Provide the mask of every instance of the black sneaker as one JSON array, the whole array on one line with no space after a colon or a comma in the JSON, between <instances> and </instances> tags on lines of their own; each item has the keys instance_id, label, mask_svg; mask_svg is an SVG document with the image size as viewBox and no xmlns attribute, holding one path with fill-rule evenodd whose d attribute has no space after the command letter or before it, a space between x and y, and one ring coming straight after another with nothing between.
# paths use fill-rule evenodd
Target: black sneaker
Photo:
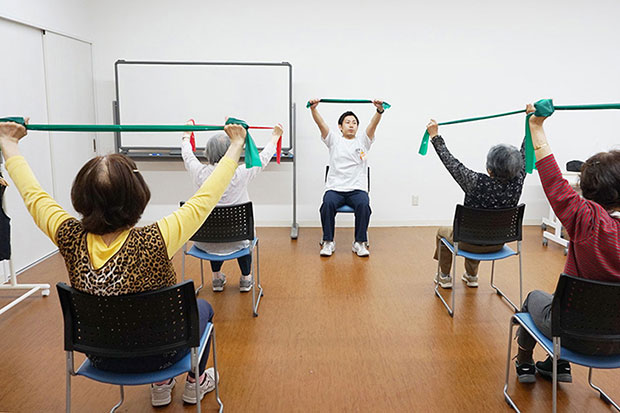
<instances>
[{"instance_id":1,"label":"black sneaker","mask_svg":"<svg viewBox=\"0 0 620 413\"><path fill-rule=\"evenodd\" d=\"M570 363L564 360L560 359L557 363L557 378L559 382L564 382L571 383L572 379ZM536 362L536 371L542 376L547 379L552 380L552 358L548 356L545 361L540 362Z\"/></svg>"},{"instance_id":2,"label":"black sneaker","mask_svg":"<svg viewBox=\"0 0 620 413\"><path fill-rule=\"evenodd\" d=\"M533 383L537 380L535 376L536 370L534 364L530 363L523 363L519 364L519 363L515 361L516 370L519 383Z\"/></svg>"}]
</instances>

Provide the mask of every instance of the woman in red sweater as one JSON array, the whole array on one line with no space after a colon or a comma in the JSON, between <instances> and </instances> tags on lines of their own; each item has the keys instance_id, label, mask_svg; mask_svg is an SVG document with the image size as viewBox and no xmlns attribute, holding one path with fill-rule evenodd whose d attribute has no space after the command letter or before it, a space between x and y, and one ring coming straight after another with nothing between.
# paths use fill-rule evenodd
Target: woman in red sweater
<instances>
[{"instance_id":1,"label":"woman in red sweater","mask_svg":"<svg viewBox=\"0 0 620 413\"><path fill-rule=\"evenodd\" d=\"M598 153L589 158L582 167L580 181L583 198L564 179L548 144L542 124L546 118L532 115L529 120L536 159L536 165L544 191L554 211L570 237L569 250L564 272L573 276L609 282L620 282L620 150ZM549 357L543 362L534 363L532 356L536 341L521 327L517 333L519 348L516 365L519 382L530 383L535 381L535 372L546 377L552 377L552 361ZM529 294L523 305L522 311L530 313L536 325L546 337L551 338L551 306L553 295L536 289ZM558 361L558 381L571 382L572 378L569 363L563 360ZM586 345L577 344L569 347L575 351L590 354L603 354L604 349L596 349ZM527 113L533 113L535 108L531 105L527 105Z\"/></svg>"}]
</instances>

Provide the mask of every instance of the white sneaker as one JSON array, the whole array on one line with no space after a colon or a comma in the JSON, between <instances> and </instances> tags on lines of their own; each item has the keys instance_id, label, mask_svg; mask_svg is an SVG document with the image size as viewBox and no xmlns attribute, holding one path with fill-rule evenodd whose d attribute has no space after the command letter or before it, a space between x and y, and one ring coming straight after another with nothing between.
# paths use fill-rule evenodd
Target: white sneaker
<instances>
[{"instance_id":1,"label":"white sneaker","mask_svg":"<svg viewBox=\"0 0 620 413\"><path fill-rule=\"evenodd\" d=\"M352 246L352 251L356 253L359 257L366 257L370 255L369 251L367 247L367 242L354 242Z\"/></svg>"},{"instance_id":2,"label":"white sneaker","mask_svg":"<svg viewBox=\"0 0 620 413\"><path fill-rule=\"evenodd\" d=\"M449 275L444 274L440 272L438 272L435 277L435 278L434 282L444 289L448 289L452 288L453 284L452 281L452 277Z\"/></svg>"},{"instance_id":3,"label":"white sneaker","mask_svg":"<svg viewBox=\"0 0 620 413\"><path fill-rule=\"evenodd\" d=\"M333 241L323 241L322 246L320 253L321 256L331 256L335 250L335 242Z\"/></svg>"},{"instance_id":4,"label":"white sneaker","mask_svg":"<svg viewBox=\"0 0 620 413\"><path fill-rule=\"evenodd\" d=\"M469 275L465 272L462 276L462 280L466 283L467 287L473 288L477 288L478 286L478 276L473 276Z\"/></svg>"},{"instance_id":5,"label":"white sneaker","mask_svg":"<svg viewBox=\"0 0 620 413\"><path fill-rule=\"evenodd\" d=\"M253 277L249 276L246 277L242 275L240 278L239 288L240 292L248 292L251 290L252 286L252 278Z\"/></svg>"},{"instance_id":6,"label":"white sneaker","mask_svg":"<svg viewBox=\"0 0 620 413\"><path fill-rule=\"evenodd\" d=\"M155 384L151 384L151 398L152 406L156 407L161 406L165 406L171 403L172 398L171 394L176 382L175 378L172 378L172 380L165 384L159 385Z\"/></svg>"},{"instance_id":7,"label":"white sneaker","mask_svg":"<svg viewBox=\"0 0 620 413\"><path fill-rule=\"evenodd\" d=\"M201 401L205 394L215 389L215 379L214 368L212 367L205 370L206 377L200 386L200 399ZM191 383L186 380L184 392L182 398L184 402L191 404L196 404L196 388L197 382ZM218 375L218 383L219 381L219 373Z\"/></svg>"},{"instance_id":8,"label":"white sneaker","mask_svg":"<svg viewBox=\"0 0 620 413\"><path fill-rule=\"evenodd\" d=\"M226 286L226 275L222 273L221 272L221 276L219 278L217 277L213 277L212 280L212 290L215 292L222 292L224 289L225 284Z\"/></svg>"}]
</instances>

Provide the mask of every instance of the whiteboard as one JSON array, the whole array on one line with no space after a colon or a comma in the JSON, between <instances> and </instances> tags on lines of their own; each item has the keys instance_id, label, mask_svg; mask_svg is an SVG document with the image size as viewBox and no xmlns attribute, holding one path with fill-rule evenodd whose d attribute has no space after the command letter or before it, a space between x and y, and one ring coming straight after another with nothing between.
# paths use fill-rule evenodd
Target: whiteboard
<instances>
[{"instance_id":1,"label":"whiteboard","mask_svg":"<svg viewBox=\"0 0 620 413\"><path fill-rule=\"evenodd\" d=\"M183 124L192 117L198 124L223 125L227 116L243 119L251 126L272 126L280 122L284 127L282 146L284 151L291 149L292 66L287 63L236 63L214 62L134 62L119 60L116 64L116 124ZM132 150L159 151L163 149L180 149L182 132L120 132L116 137L118 151ZM260 130L250 129L251 134L258 147L264 147L271 137L271 130ZM216 132L196 132L196 148L204 148L206 141Z\"/></svg>"}]
</instances>

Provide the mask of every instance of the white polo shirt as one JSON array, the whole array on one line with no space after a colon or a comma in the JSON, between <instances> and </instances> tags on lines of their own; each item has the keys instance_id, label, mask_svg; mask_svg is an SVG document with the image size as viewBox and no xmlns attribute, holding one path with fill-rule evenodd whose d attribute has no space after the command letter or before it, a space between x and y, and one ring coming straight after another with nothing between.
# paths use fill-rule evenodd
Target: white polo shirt
<instances>
[{"instance_id":1,"label":"white polo shirt","mask_svg":"<svg viewBox=\"0 0 620 413\"><path fill-rule=\"evenodd\" d=\"M368 153L374 140L368 137L365 130L357 134L354 139L347 139L340 133L335 133L331 129L323 141L329 149L329 170L325 186L325 190L331 190L345 192L356 190L368 191L367 162Z\"/></svg>"}]
</instances>

